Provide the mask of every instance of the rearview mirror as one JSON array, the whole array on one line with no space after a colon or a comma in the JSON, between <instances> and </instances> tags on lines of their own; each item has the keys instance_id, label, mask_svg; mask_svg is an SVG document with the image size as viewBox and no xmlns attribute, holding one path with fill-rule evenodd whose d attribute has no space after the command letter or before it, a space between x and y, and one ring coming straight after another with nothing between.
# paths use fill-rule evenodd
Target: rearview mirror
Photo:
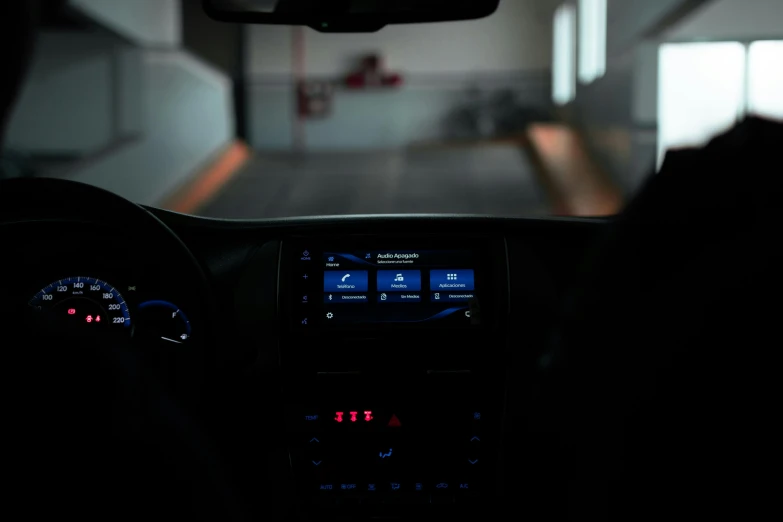
<instances>
[{"instance_id":1,"label":"rearview mirror","mask_svg":"<svg viewBox=\"0 0 783 522\"><path fill-rule=\"evenodd\" d=\"M210 17L219 21L258 24L305 25L322 32L374 32L389 24L401 24L448 21L469 20L487 17L495 12L500 0L203 0L204 9Z\"/></svg>"}]
</instances>

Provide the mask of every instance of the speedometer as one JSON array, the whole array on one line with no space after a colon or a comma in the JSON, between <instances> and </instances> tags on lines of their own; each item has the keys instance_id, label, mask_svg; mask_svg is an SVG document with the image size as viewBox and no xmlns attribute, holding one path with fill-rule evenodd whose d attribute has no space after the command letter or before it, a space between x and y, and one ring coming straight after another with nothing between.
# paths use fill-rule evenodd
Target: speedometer
<instances>
[{"instance_id":1,"label":"speedometer","mask_svg":"<svg viewBox=\"0 0 783 522\"><path fill-rule=\"evenodd\" d=\"M92 328L106 328L117 329L130 328L131 320L128 306L119 292L111 285L101 280L91 277L79 276L66 278L53 282L42 289L29 301L29 305L35 310L46 314L60 322Z\"/></svg>"}]
</instances>

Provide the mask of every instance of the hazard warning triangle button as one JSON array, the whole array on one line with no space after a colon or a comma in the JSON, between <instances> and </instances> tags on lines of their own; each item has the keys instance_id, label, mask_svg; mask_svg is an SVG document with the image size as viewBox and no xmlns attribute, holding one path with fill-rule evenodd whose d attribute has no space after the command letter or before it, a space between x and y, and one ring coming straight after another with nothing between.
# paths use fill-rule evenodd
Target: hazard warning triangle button
<instances>
[{"instance_id":1,"label":"hazard warning triangle button","mask_svg":"<svg viewBox=\"0 0 783 522\"><path fill-rule=\"evenodd\" d=\"M401 423L396 414L393 414L390 419L387 425L388 427L393 428L397 428L401 427Z\"/></svg>"}]
</instances>

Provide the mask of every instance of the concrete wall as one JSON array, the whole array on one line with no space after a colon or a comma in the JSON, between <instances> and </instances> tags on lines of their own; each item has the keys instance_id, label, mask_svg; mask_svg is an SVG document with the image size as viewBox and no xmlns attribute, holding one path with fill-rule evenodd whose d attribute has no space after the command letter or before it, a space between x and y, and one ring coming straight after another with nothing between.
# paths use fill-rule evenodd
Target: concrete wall
<instances>
[{"instance_id":1,"label":"concrete wall","mask_svg":"<svg viewBox=\"0 0 783 522\"><path fill-rule=\"evenodd\" d=\"M332 76L345 74L356 65L356 60L364 55L377 52L384 54L388 68L411 73L454 73L513 71L550 68L551 58L551 28L541 23L528 2L504 1L494 15L483 20L463 22L387 26L378 33L330 34L306 29L305 71L312 76ZM283 26L248 26L247 71L249 75L286 74L291 72L292 37L291 28Z\"/></svg>"},{"instance_id":2,"label":"concrete wall","mask_svg":"<svg viewBox=\"0 0 783 522\"><path fill-rule=\"evenodd\" d=\"M141 124L138 117L141 107L138 87L142 72L137 53L130 47L106 35L83 33L44 33L39 36L33 61L28 77L11 117L6 144L8 148L28 154L74 157L85 156L101 150L122 137L140 132Z\"/></svg>"},{"instance_id":3,"label":"concrete wall","mask_svg":"<svg viewBox=\"0 0 783 522\"><path fill-rule=\"evenodd\" d=\"M551 28L529 2L504 1L496 15L480 21L386 27L378 33L362 34L323 34L305 28L304 69L308 78L338 81L354 70L360 58L368 54L379 53L385 57L387 69L405 75L406 84L402 89L355 92L338 89L335 95L333 114L324 120L306 122L304 130L306 146L312 150L393 148L420 141L436 141L444 138L444 126L455 108L466 102L468 90L490 91L510 88L531 106L549 109L549 72L551 65ZM293 95L293 37L291 28L270 26L250 26L247 35L247 62L250 139L253 146L262 149L290 149L292 142L295 102Z\"/></svg>"},{"instance_id":4,"label":"concrete wall","mask_svg":"<svg viewBox=\"0 0 783 522\"><path fill-rule=\"evenodd\" d=\"M82 5L95 10L94 19L111 27L113 31L46 33L40 35L34 62L13 115L6 144L11 151L24 153L37 175L61 177L96 185L142 204L158 204L181 185L234 139L233 82L225 73L179 49L179 1L96 0Z\"/></svg>"},{"instance_id":5,"label":"concrete wall","mask_svg":"<svg viewBox=\"0 0 783 522\"><path fill-rule=\"evenodd\" d=\"M181 9L180 0L70 0L71 6L101 24L134 43L138 45L151 47L164 46L170 47L179 45L182 37L181 24Z\"/></svg>"},{"instance_id":6,"label":"concrete wall","mask_svg":"<svg viewBox=\"0 0 783 522\"><path fill-rule=\"evenodd\" d=\"M61 173L60 176L105 188L136 202L144 204L157 204L189 179L191 175L231 142L234 134L232 84L225 76L205 63L179 51L145 50L142 57L144 76L144 108L143 113L145 133L138 139L130 142L110 154L95 158L80 164L74 169Z\"/></svg>"},{"instance_id":7,"label":"concrete wall","mask_svg":"<svg viewBox=\"0 0 783 522\"><path fill-rule=\"evenodd\" d=\"M633 68L633 82L632 117L634 122L639 125L656 125L658 113L658 66L659 62L658 41L646 41L638 45L635 52Z\"/></svg>"}]
</instances>

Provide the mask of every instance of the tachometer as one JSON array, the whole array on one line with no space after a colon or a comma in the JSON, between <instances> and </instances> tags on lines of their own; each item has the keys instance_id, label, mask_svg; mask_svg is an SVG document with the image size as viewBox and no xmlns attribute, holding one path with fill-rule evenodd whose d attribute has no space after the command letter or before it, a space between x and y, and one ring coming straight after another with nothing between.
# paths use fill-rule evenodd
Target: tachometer
<instances>
[{"instance_id":1,"label":"tachometer","mask_svg":"<svg viewBox=\"0 0 783 522\"><path fill-rule=\"evenodd\" d=\"M93 328L108 328L117 329L130 328L131 320L128 306L120 293L111 285L101 280L91 277L79 276L66 278L53 282L42 289L29 301L29 305L38 311L46 313L56 320L73 325L78 325Z\"/></svg>"}]
</instances>

